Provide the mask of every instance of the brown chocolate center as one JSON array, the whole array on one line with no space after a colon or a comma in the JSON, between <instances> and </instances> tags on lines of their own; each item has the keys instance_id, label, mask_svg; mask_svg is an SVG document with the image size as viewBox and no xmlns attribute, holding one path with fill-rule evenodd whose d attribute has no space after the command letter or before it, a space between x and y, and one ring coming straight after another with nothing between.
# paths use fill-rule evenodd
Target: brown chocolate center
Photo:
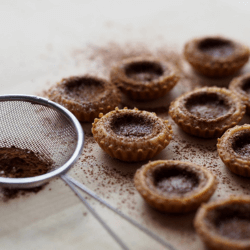
<instances>
[{"instance_id":1,"label":"brown chocolate center","mask_svg":"<svg viewBox=\"0 0 250 250\"><path fill-rule=\"evenodd\" d=\"M236 240L250 240L250 208L249 204L233 204L231 205L226 205L225 207L216 209L215 211L211 211L209 215L209 216L216 228L219 234L228 238Z\"/></svg>"},{"instance_id":2,"label":"brown chocolate center","mask_svg":"<svg viewBox=\"0 0 250 250\"><path fill-rule=\"evenodd\" d=\"M111 123L111 127L114 132L115 133L120 136L131 137L143 137L151 134L153 130L153 124L151 120L145 117L139 115L127 114L122 114L114 117L112 122Z\"/></svg>"},{"instance_id":3,"label":"brown chocolate center","mask_svg":"<svg viewBox=\"0 0 250 250\"><path fill-rule=\"evenodd\" d=\"M162 167L154 170L153 176L154 184L159 192L163 193L184 194L193 190L199 185L199 180L196 174L192 172L185 169L177 168L179 167L167 168Z\"/></svg>"},{"instance_id":4,"label":"brown chocolate center","mask_svg":"<svg viewBox=\"0 0 250 250\"><path fill-rule=\"evenodd\" d=\"M193 96L192 96L187 100L185 105L188 111L198 118L211 119L215 119L226 114L229 111L230 107L223 98L214 93L203 93Z\"/></svg>"},{"instance_id":5,"label":"brown chocolate center","mask_svg":"<svg viewBox=\"0 0 250 250\"><path fill-rule=\"evenodd\" d=\"M235 152L240 155L246 157L250 158L250 130L249 132L243 133L239 135L235 136L234 143L233 141L232 147Z\"/></svg>"},{"instance_id":6,"label":"brown chocolate center","mask_svg":"<svg viewBox=\"0 0 250 250\"><path fill-rule=\"evenodd\" d=\"M76 101L92 101L98 99L98 96L103 93L104 89L104 82L100 81L96 79L75 77L69 80L67 80L66 86L65 93L68 97L72 98Z\"/></svg>"},{"instance_id":7,"label":"brown chocolate center","mask_svg":"<svg viewBox=\"0 0 250 250\"><path fill-rule=\"evenodd\" d=\"M147 82L149 82L157 79L161 76L163 75L163 70L160 64L157 63L144 61L145 62L135 62L128 65L125 70L125 74L130 78L136 81Z\"/></svg>"},{"instance_id":8,"label":"brown chocolate center","mask_svg":"<svg viewBox=\"0 0 250 250\"><path fill-rule=\"evenodd\" d=\"M229 56L233 53L234 49L233 45L230 41L222 39L216 38L209 38L202 40L199 44L199 49L203 52L217 58L221 57L225 57Z\"/></svg>"},{"instance_id":9,"label":"brown chocolate center","mask_svg":"<svg viewBox=\"0 0 250 250\"><path fill-rule=\"evenodd\" d=\"M246 79L245 79L243 83L242 88L249 96L250 94L250 77Z\"/></svg>"}]
</instances>

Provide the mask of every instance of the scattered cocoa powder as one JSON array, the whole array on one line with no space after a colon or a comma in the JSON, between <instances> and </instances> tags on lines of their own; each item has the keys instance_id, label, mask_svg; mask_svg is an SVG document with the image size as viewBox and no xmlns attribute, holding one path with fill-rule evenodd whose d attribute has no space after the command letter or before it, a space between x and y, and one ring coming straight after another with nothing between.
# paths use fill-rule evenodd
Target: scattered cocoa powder
<instances>
[{"instance_id":1,"label":"scattered cocoa powder","mask_svg":"<svg viewBox=\"0 0 250 250\"><path fill-rule=\"evenodd\" d=\"M17 189L1 188L0 191L0 200L5 201L3 202L8 202L10 200L17 198L21 196L26 196L30 194L35 194L41 191L47 184L42 185L44 186L35 187L37 188L23 189Z\"/></svg>"}]
</instances>

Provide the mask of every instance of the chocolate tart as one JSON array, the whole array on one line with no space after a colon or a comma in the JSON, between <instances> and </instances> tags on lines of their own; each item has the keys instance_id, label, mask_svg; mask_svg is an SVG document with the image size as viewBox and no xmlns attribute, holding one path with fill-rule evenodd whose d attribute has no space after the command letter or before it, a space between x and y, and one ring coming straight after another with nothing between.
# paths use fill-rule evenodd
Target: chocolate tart
<instances>
[{"instance_id":1,"label":"chocolate tart","mask_svg":"<svg viewBox=\"0 0 250 250\"><path fill-rule=\"evenodd\" d=\"M76 116L79 121L84 122L91 122L98 116L100 112L106 113L114 109L120 102L120 93L115 85L103 79L86 75L84 76L74 76L67 78L62 79L56 86L51 88L48 93L48 98L62 105L68 109Z\"/></svg>"},{"instance_id":2,"label":"chocolate tart","mask_svg":"<svg viewBox=\"0 0 250 250\"><path fill-rule=\"evenodd\" d=\"M132 162L140 161L152 158L166 147L169 143L172 137L172 133L171 126L169 125L167 120L164 121L160 118L155 115L157 114L144 111L140 111L137 109L130 110L126 108L122 109L115 108L115 110L110 112L105 115L100 115L100 119L95 119L92 127L92 131L94 138L103 150L112 157L116 158L123 161Z\"/></svg>"},{"instance_id":3,"label":"chocolate tart","mask_svg":"<svg viewBox=\"0 0 250 250\"><path fill-rule=\"evenodd\" d=\"M229 85L229 89L239 96L243 101L246 105L246 111L249 115L250 113L250 73L248 73L236 78L235 78L231 81Z\"/></svg>"},{"instance_id":4,"label":"chocolate tart","mask_svg":"<svg viewBox=\"0 0 250 250\"><path fill-rule=\"evenodd\" d=\"M117 85L125 95L134 100L144 101L151 100L164 96L168 92L175 86L179 79L179 75L178 71L175 66L165 61L156 58L150 57L138 57L127 59L122 61L112 68L110 75L111 81Z\"/></svg>"},{"instance_id":5,"label":"chocolate tart","mask_svg":"<svg viewBox=\"0 0 250 250\"><path fill-rule=\"evenodd\" d=\"M244 45L240 43L223 37L218 36L204 37L192 40L186 43L184 49L184 55L186 59L197 72L206 76L213 77L219 77L232 75L240 69L245 65L249 58L249 48Z\"/></svg>"},{"instance_id":6,"label":"chocolate tart","mask_svg":"<svg viewBox=\"0 0 250 250\"><path fill-rule=\"evenodd\" d=\"M218 153L221 159L228 168L235 174L243 176L250 177L250 125L246 124L242 126L236 126L226 131L220 139L218 139L217 148Z\"/></svg>"},{"instance_id":7,"label":"chocolate tart","mask_svg":"<svg viewBox=\"0 0 250 250\"><path fill-rule=\"evenodd\" d=\"M250 197L232 197L231 198L223 201L213 202L202 205L195 216L194 225L197 232L201 238L208 247L213 250L250 250Z\"/></svg>"},{"instance_id":8,"label":"chocolate tart","mask_svg":"<svg viewBox=\"0 0 250 250\"><path fill-rule=\"evenodd\" d=\"M186 132L199 137L208 138L219 137L229 128L234 126L243 118L245 111L245 106L237 95L236 95L231 91L223 88L211 87L204 87L184 94L171 103L169 113L174 121Z\"/></svg>"},{"instance_id":9,"label":"chocolate tart","mask_svg":"<svg viewBox=\"0 0 250 250\"><path fill-rule=\"evenodd\" d=\"M148 204L160 211L172 213L183 213L192 211L198 208L202 202L206 202L213 194L216 188L216 181L214 176L206 169L192 163L179 161L167 160L160 160L158 161L150 162L139 169L137 171L134 178L135 187Z\"/></svg>"}]
</instances>

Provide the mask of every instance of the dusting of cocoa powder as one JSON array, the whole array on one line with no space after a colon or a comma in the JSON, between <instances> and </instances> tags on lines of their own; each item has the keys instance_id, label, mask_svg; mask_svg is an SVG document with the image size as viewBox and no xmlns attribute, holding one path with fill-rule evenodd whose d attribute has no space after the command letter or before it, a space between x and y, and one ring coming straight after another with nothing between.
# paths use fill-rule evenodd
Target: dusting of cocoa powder
<instances>
[{"instance_id":1,"label":"dusting of cocoa powder","mask_svg":"<svg viewBox=\"0 0 250 250\"><path fill-rule=\"evenodd\" d=\"M22 149L13 146L9 148L0 148L0 177L17 178L21 178L32 177L44 174L52 170L54 164L52 160L47 158L42 155L27 149ZM18 197L21 195L31 194L32 193L36 193L43 189L44 186L28 189L16 189L0 188L0 198L5 202Z\"/></svg>"},{"instance_id":2,"label":"dusting of cocoa powder","mask_svg":"<svg viewBox=\"0 0 250 250\"><path fill-rule=\"evenodd\" d=\"M53 161L42 155L27 149L22 149L13 146L9 148L0 148L0 177L17 178L23 178L32 177L44 174L52 170L53 166Z\"/></svg>"},{"instance_id":3,"label":"dusting of cocoa powder","mask_svg":"<svg viewBox=\"0 0 250 250\"><path fill-rule=\"evenodd\" d=\"M10 200L17 198L21 196L26 196L30 194L35 194L42 190L47 184L45 184L45 185L33 188L25 189L17 189L1 188L0 191L0 200L5 201L3 202L8 202Z\"/></svg>"}]
</instances>

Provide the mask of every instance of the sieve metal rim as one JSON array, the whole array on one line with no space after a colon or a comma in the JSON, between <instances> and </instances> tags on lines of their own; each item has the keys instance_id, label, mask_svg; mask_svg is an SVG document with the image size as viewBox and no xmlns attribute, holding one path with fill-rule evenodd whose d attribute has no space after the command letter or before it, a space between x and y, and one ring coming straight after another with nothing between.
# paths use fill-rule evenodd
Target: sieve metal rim
<instances>
[{"instance_id":1,"label":"sieve metal rim","mask_svg":"<svg viewBox=\"0 0 250 250\"><path fill-rule=\"evenodd\" d=\"M74 152L68 161L64 164L58 168L48 173L39 176L23 178L14 178L0 177L0 186L3 186L11 188L18 188L23 187L23 188L31 186L31 187L38 186L44 183L48 180L55 177L63 174L67 172L78 159L82 151L84 143L84 132L81 125L77 119L69 110L65 108L61 105L50 100L39 96L31 95L16 94L14 95L0 95L0 102L9 101L19 101L28 102L36 104L41 104L45 106L49 107L63 114L66 118L70 120L74 126L76 130L77 138L77 142L76 147Z\"/></svg>"}]
</instances>

